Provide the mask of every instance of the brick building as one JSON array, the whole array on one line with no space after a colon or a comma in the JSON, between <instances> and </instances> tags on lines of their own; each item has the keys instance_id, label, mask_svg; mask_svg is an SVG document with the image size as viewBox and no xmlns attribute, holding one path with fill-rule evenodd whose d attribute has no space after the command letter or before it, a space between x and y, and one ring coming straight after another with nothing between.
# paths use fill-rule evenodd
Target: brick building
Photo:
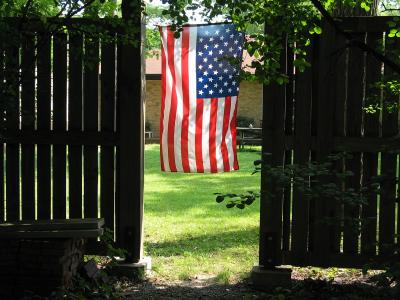
<instances>
[{"instance_id":1,"label":"brick building","mask_svg":"<svg viewBox=\"0 0 400 300\"><path fill-rule=\"evenodd\" d=\"M161 98L161 83L160 79L161 67L161 60L154 57L146 59L146 123L149 125L154 137L159 137L160 104ZM255 82L242 81L240 84L238 111L238 117L245 117L254 119L254 126L258 127L262 118L262 85Z\"/></svg>"}]
</instances>

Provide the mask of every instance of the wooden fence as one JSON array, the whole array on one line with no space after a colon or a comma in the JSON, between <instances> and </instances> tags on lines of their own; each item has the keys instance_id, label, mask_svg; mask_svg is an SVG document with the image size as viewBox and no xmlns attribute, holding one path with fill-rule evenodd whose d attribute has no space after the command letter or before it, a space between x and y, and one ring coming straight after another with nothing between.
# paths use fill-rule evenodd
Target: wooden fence
<instances>
[{"instance_id":1,"label":"wooden fence","mask_svg":"<svg viewBox=\"0 0 400 300\"><path fill-rule=\"evenodd\" d=\"M374 176L385 173L395 177L399 167L398 155L391 150L399 149L399 141L394 138L399 132L399 112L390 113L386 110L373 114L367 114L363 108L366 101L371 95L371 84L392 73L391 69L368 54L355 47L346 47L346 40L329 25L323 23L323 34L314 40L310 56L312 66L303 73L297 72L293 66L294 54L286 45L286 54L282 58L282 69L292 80L285 86L273 85L264 88L263 137L263 149L270 154L264 158L268 163L277 166L287 164L303 164L315 159L321 160L331 153L344 152L351 153L353 158L341 164L340 168L353 172L354 176L346 184L346 188L353 188L357 191ZM368 197L368 203L353 206L331 199L320 198L311 200L295 189L277 190L267 173L263 171L262 182L260 264L266 266L283 264L325 266L358 267L372 260L386 257L394 253L385 246L397 243L396 234L400 231L397 197L397 184L395 179L382 184L382 194ZM342 18L338 22L343 30L353 33L356 38L389 55L391 49L399 49L399 43L387 36L387 18L383 17ZM349 224L349 220L369 220L359 231ZM334 217L337 221L333 224L325 221ZM269 196L271 191L277 193L275 198Z\"/></svg>"},{"instance_id":2,"label":"wooden fence","mask_svg":"<svg viewBox=\"0 0 400 300\"><path fill-rule=\"evenodd\" d=\"M0 54L1 78L8 90L3 93L3 97L11 97L14 104L6 106L5 123L1 131L0 157L3 162L0 166L0 183L0 221L43 219L91 218L104 217L105 226L115 231L119 245L129 250L133 261L140 259L141 253L143 178L143 84L141 68L141 47L134 47L129 43L120 42L124 34L120 26L112 27L104 20L71 19L52 24L29 20L9 19L3 21L16 27L22 26L15 43L1 43ZM108 28L108 36L95 34L106 31L98 28ZM140 41L140 30L135 37Z\"/></svg>"}]
</instances>

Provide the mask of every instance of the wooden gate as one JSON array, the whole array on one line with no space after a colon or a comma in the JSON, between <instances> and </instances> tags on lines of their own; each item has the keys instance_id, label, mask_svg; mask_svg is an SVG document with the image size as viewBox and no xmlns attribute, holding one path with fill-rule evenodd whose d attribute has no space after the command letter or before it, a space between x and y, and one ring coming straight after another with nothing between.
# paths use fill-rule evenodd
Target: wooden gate
<instances>
[{"instance_id":1,"label":"wooden gate","mask_svg":"<svg viewBox=\"0 0 400 300\"><path fill-rule=\"evenodd\" d=\"M129 250L132 260L140 260L141 254L143 177L143 88L141 48L120 40L126 40L123 23L119 26L105 20L72 19L66 20L47 20L46 24L37 20L6 19L1 21L20 30L13 30L18 36L13 38L16 42L3 42L0 51L1 80L4 80L3 97L12 99L5 109L5 122L2 126L0 156L3 162L0 168L0 199L0 222L8 221L42 219L91 218L104 217L106 227L115 231L119 245ZM134 37L140 42L140 30ZM93 252L99 250L94 244Z\"/></svg>"},{"instance_id":2,"label":"wooden gate","mask_svg":"<svg viewBox=\"0 0 400 300\"><path fill-rule=\"evenodd\" d=\"M399 167L398 154L391 152L399 143L392 138L399 133L398 121L399 113L388 113L386 109L374 114L367 114L363 108L370 91L370 85L386 75L390 75L392 70L368 54L355 47L347 47L347 41L328 24L323 24L323 34L314 40L310 56L312 66L303 73L296 72L293 66L293 52L288 46L282 60L282 71L287 72L291 82L285 86L273 85L264 88L263 139L263 152L268 154L264 161L274 166L289 164L303 164L313 160L321 160L331 153L342 152L351 153L353 158L340 166L355 173L345 187L359 190L363 182L368 182L372 177L382 173L396 175ZM397 241L395 234L399 232L399 221L396 179L382 185L383 194L370 196L367 203L354 207L329 199L317 199L309 200L300 192L290 188L279 192L268 177L268 173L263 172L262 179L260 265L271 266L282 264L324 266L359 267L374 259L383 258L394 253L387 250L386 245L394 245ZM338 21L339 26L374 48L379 47L386 52L400 46L387 36L387 17L362 17L358 18L344 18ZM369 219L368 224L357 231L345 222L349 219ZM325 220L334 217L339 218L335 224L328 224ZM269 196L271 191L279 194L273 198Z\"/></svg>"}]
</instances>

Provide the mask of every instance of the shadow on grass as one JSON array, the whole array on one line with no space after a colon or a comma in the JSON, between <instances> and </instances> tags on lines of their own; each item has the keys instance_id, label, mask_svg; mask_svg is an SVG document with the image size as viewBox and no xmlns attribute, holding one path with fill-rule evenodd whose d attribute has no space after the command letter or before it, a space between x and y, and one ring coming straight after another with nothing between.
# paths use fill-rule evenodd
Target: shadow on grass
<instances>
[{"instance_id":1,"label":"shadow on grass","mask_svg":"<svg viewBox=\"0 0 400 300\"><path fill-rule=\"evenodd\" d=\"M146 250L149 255L163 256L164 257L185 255L185 253L196 254L201 254L203 255L220 251L224 249L240 246L245 246L257 244L258 238L258 227L253 227L253 228L240 231L231 231L214 234L208 234L197 236L186 236L183 238L177 240L160 242L153 242L145 243Z\"/></svg>"},{"instance_id":2,"label":"shadow on grass","mask_svg":"<svg viewBox=\"0 0 400 300\"><path fill-rule=\"evenodd\" d=\"M384 288L380 288L364 283L341 284L319 280L307 280L302 281L292 280L292 289L277 289L267 292L256 290L250 285L246 283L233 284L229 285L222 285L214 283L203 283L193 280L175 284L146 282L131 285L127 290L127 299L273 299L296 300L315 300L330 299L353 300L371 300L386 299L384 300L398 299L394 289Z\"/></svg>"}]
</instances>

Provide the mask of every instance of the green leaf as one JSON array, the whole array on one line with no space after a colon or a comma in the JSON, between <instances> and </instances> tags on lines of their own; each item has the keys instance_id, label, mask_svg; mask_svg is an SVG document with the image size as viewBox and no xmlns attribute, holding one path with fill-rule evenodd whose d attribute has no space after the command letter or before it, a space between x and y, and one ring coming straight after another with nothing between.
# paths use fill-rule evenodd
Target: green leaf
<instances>
[{"instance_id":1,"label":"green leaf","mask_svg":"<svg viewBox=\"0 0 400 300\"><path fill-rule=\"evenodd\" d=\"M392 21L388 21L387 23L390 28L392 28L396 26L396 23Z\"/></svg>"},{"instance_id":2,"label":"green leaf","mask_svg":"<svg viewBox=\"0 0 400 300\"><path fill-rule=\"evenodd\" d=\"M217 196L216 198L216 202L219 203L223 202L225 197L220 195L221 196Z\"/></svg>"},{"instance_id":3,"label":"green leaf","mask_svg":"<svg viewBox=\"0 0 400 300\"><path fill-rule=\"evenodd\" d=\"M316 34L321 34L322 32L322 31L321 27L317 26L315 26L314 29L313 29Z\"/></svg>"},{"instance_id":4,"label":"green leaf","mask_svg":"<svg viewBox=\"0 0 400 300\"><path fill-rule=\"evenodd\" d=\"M236 203L236 207L240 209L244 209L245 207L245 205L241 203L237 204Z\"/></svg>"}]
</instances>

